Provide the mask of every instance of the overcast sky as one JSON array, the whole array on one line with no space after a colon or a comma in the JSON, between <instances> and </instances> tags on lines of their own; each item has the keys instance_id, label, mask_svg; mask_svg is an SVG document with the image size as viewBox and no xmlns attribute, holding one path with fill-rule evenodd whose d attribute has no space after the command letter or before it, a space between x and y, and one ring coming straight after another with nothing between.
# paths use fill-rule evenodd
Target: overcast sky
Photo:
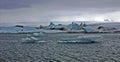
<instances>
[{"instance_id":1,"label":"overcast sky","mask_svg":"<svg viewBox=\"0 0 120 62\"><path fill-rule=\"evenodd\" d=\"M106 19L109 19L111 21L120 22L120 0L0 0L0 26L7 26L11 25L12 26L17 24L28 25L37 26L42 24L43 25L49 25L47 24L51 21L56 22L66 22L71 23L73 21L96 21L103 22L105 18Z\"/></svg>"}]
</instances>

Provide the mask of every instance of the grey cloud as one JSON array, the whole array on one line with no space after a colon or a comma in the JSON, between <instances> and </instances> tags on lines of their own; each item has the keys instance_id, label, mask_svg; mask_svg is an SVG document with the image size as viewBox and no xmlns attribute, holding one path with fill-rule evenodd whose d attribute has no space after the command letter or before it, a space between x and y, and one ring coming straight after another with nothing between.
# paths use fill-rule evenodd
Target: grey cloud
<instances>
[{"instance_id":1,"label":"grey cloud","mask_svg":"<svg viewBox=\"0 0 120 62\"><path fill-rule=\"evenodd\" d=\"M49 0L0 0L0 9L15 9L27 7L25 8L30 7L31 7L32 4L38 4L36 3L41 4L43 4L47 1Z\"/></svg>"},{"instance_id":2,"label":"grey cloud","mask_svg":"<svg viewBox=\"0 0 120 62\"><path fill-rule=\"evenodd\" d=\"M77 8L106 8L110 7L108 8L119 7L120 6L119 2L120 4L120 1L118 0L54 0L54 1L47 4L48 5L51 7L60 8L62 9L67 8L65 9L70 8L72 9Z\"/></svg>"},{"instance_id":3,"label":"grey cloud","mask_svg":"<svg viewBox=\"0 0 120 62\"><path fill-rule=\"evenodd\" d=\"M109 8L107 7L112 8L116 8L114 7L119 8L120 4L119 5L120 1L120 0L0 0L0 9L15 9L19 8L30 7L35 4L41 5L44 6L42 7L47 6L51 8L63 9L67 9L72 8L70 9L83 8Z\"/></svg>"},{"instance_id":4,"label":"grey cloud","mask_svg":"<svg viewBox=\"0 0 120 62\"><path fill-rule=\"evenodd\" d=\"M47 24L51 21L58 21L56 22L64 21L64 19L62 18L68 19L68 18L72 20L72 19L75 20L77 19L74 19L75 16L80 17L85 15L85 17L88 17L92 15L93 19L96 15L97 14L98 16L102 14L103 15L110 16L108 17L112 18L116 20L119 20L119 15L120 14L115 12L120 12L120 6L119 8L120 4L119 5L120 1L120 0L0 0L0 24L4 23L5 25L20 24L35 25L44 24L42 25ZM118 17L116 17L117 15Z\"/></svg>"}]
</instances>

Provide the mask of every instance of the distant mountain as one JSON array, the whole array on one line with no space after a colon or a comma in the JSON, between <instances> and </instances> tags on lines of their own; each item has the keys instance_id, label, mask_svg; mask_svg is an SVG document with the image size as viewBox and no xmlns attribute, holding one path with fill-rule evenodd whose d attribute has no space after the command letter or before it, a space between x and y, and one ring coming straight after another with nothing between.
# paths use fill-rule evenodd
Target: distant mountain
<instances>
[{"instance_id":1,"label":"distant mountain","mask_svg":"<svg viewBox=\"0 0 120 62\"><path fill-rule=\"evenodd\" d=\"M119 25L120 27L120 22L103 22L99 23L92 23L87 25L99 25L110 26L114 26Z\"/></svg>"},{"instance_id":2,"label":"distant mountain","mask_svg":"<svg viewBox=\"0 0 120 62\"><path fill-rule=\"evenodd\" d=\"M109 27L113 27L119 29L120 29L120 22L108 22L104 23L100 23L88 24L88 26L96 26L96 27L100 26Z\"/></svg>"}]
</instances>

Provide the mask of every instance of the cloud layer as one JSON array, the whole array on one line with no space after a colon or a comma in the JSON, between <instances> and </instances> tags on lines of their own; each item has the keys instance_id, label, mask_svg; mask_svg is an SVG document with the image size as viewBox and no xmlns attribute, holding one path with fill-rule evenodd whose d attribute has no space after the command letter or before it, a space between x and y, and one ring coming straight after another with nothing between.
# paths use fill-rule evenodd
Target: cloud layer
<instances>
[{"instance_id":1,"label":"cloud layer","mask_svg":"<svg viewBox=\"0 0 120 62\"><path fill-rule=\"evenodd\" d=\"M0 0L0 25L13 25L17 24L30 25L36 26L41 24L43 25L47 25L50 21L61 22L65 22L67 21L69 23L73 21L100 21L100 22L107 18L108 19L112 19L112 20L117 22L120 21L120 7L119 9L120 4L120 0Z\"/></svg>"}]
</instances>

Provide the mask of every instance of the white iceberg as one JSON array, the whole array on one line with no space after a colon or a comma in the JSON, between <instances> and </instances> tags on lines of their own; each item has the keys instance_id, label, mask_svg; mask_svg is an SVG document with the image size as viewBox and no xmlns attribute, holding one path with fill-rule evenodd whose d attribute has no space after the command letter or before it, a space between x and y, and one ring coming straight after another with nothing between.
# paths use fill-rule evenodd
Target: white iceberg
<instances>
[{"instance_id":1,"label":"white iceberg","mask_svg":"<svg viewBox=\"0 0 120 62\"><path fill-rule=\"evenodd\" d=\"M45 33L41 32L37 32L39 33L33 33L32 36L37 37L45 36Z\"/></svg>"},{"instance_id":2,"label":"white iceberg","mask_svg":"<svg viewBox=\"0 0 120 62\"><path fill-rule=\"evenodd\" d=\"M43 40L39 40L38 38L30 36L27 37L22 39L22 43L44 43L47 42Z\"/></svg>"}]
</instances>

